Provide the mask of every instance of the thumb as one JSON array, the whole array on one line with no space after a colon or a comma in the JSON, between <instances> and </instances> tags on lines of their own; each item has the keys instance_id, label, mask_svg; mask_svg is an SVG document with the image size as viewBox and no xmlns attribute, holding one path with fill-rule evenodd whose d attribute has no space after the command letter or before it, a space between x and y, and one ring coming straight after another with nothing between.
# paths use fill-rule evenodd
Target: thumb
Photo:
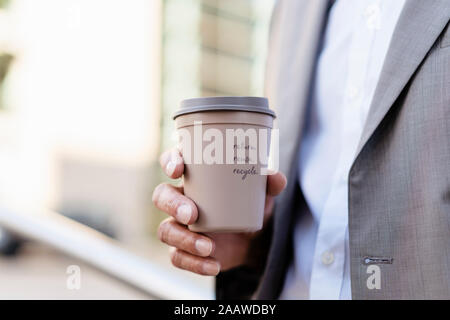
<instances>
[{"instance_id":1,"label":"thumb","mask_svg":"<svg viewBox=\"0 0 450 320\"><path fill-rule=\"evenodd\" d=\"M271 196L276 196L282 192L285 188L287 183L287 179L283 173L279 172L276 173L272 175L268 175L267 180L267 194Z\"/></svg>"}]
</instances>

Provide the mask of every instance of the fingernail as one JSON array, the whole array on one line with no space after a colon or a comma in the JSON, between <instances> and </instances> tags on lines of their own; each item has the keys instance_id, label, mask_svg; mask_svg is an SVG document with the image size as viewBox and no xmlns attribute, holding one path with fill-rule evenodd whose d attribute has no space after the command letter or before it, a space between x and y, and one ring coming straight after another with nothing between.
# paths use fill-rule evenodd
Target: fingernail
<instances>
[{"instance_id":1,"label":"fingernail","mask_svg":"<svg viewBox=\"0 0 450 320\"><path fill-rule=\"evenodd\" d=\"M209 256L211 253L212 247L211 242L205 239L197 239L195 243L195 247L199 254L206 256Z\"/></svg>"},{"instance_id":2,"label":"fingernail","mask_svg":"<svg viewBox=\"0 0 450 320\"><path fill-rule=\"evenodd\" d=\"M182 223L184 224L188 224L191 218L192 214L192 210L190 205L184 204L180 206L179 206L177 210L177 220Z\"/></svg>"},{"instance_id":3,"label":"fingernail","mask_svg":"<svg viewBox=\"0 0 450 320\"><path fill-rule=\"evenodd\" d=\"M172 176L176 168L176 163L173 161L171 160L167 163L166 168L166 173L169 175L167 176Z\"/></svg>"},{"instance_id":4,"label":"fingernail","mask_svg":"<svg viewBox=\"0 0 450 320\"><path fill-rule=\"evenodd\" d=\"M204 265L204 271L206 274L216 276L220 271L220 267L219 263L215 262L206 262Z\"/></svg>"}]
</instances>

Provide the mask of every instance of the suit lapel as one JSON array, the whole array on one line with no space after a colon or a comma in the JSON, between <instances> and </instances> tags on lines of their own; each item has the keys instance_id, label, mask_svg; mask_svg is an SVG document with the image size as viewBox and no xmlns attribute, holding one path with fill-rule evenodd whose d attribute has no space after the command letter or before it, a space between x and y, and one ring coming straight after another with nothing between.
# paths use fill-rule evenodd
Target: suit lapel
<instances>
[{"instance_id":1,"label":"suit lapel","mask_svg":"<svg viewBox=\"0 0 450 320\"><path fill-rule=\"evenodd\" d=\"M391 43L383 68L359 145L357 155L362 149L399 96L424 59L431 48L438 38L449 21L450 15L450 0L435 0L431 1L417 0L407 0L393 35Z\"/></svg>"},{"instance_id":2,"label":"suit lapel","mask_svg":"<svg viewBox=\"0 0 450 320\"><path fill-rule=\"evenodd\" d=\"M280 170L288 175L294 157L297 151L303 128L304 118L317 52L326 11L329 4L328 0L283 0L278 2L273 19L266 77L266 93L277 113L277 126L280 131Z\"/></svg>"}]
</instances>

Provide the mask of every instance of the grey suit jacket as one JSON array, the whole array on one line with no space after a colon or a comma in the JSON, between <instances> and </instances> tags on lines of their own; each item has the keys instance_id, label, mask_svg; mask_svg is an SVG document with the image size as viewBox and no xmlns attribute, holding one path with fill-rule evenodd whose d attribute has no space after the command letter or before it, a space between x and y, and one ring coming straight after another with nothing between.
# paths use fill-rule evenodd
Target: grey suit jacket
<instances>
[{"instance_id":1,"label":"grey suit jacket","mask_svg":"<svg viewBox=\"0 0 450 320\"><path fill-rule=\"evenodd\" d=\"M450 27L450 0L408 0L396 27L354 162L349 175L349 227L352 295L354 299L450 299ZM272 22L266 84L267 94L278 115L278 126L280 130L280 169L288 175L288 186L278 199L272 223L266 230L265 243L254 243L261 253L257 267L240 268L221 275L217 278L217 298L255 297L261 299L275 299L279 296L292 255L292 228L295 215L305 213L308 209L298 187L296 176L298 151L317 58L330 3L326 0L282 0L277 3ZM381 289L370 289L368 267L376 264L380 271Z\"/></svg>"}]
</instances>

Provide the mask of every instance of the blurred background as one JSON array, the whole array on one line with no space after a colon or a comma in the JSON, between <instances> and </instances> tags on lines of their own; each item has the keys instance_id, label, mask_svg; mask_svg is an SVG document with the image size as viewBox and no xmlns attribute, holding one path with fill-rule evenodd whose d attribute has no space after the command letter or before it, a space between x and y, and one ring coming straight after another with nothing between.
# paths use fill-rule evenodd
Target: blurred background
<instances>
[{"instance_id":1,"label":"blurred background","mask_svg":"<svg viewBox=\"0 0 450 320\"><path fill-rule=\"evenodd\" d=\"M190 278L196 286L209 292L213 291L213 279L191 275L170 266L167 249L156 240L156 229L164 215L156 210L151 203L152 189L164 179L157 163L159 152L174 145L172 115L182 99L201 96L263 95L263 82L269 22L274 0L0 0L0 211L3 205L30 216L49 209L94 228L119 241L126 250L143 257L172 274ZM148 298L148 296L61 252L35 241L30 241L0 224L0 299L83 299ZM66 268L70 265L80 265L83 277L81 290L68 290Z\"/></svg>"}]
</instances>

